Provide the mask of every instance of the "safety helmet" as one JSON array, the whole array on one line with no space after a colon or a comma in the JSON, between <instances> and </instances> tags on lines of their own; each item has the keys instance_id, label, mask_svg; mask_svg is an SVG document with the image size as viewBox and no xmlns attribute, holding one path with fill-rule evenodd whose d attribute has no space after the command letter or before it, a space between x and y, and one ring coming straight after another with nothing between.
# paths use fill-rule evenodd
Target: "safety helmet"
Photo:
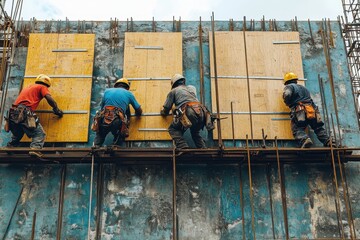
<instances>
[{"instance_id":1,"label":"safety helmet","mask_svg":"<svg viewBox=\"0 0 360 240\"><path fill-rule=\"evenodd\" d=\"M185 81L185 77L183 75L179 74L174 74L171 79L171 86L173 89L174 84L180 80L184 79Z\"/></svg>"},{"instance_id":2,"label":"safety helmet","mask_svg":"<svg viewBox=\"0 0 360 240\"><path fill-rule=\"evenodd\" d=\"M39 74L41 75L38 75L35 81L35 83L42 83L48 86L49 87L50 87L52 83L51 82L51 78L48 76L44 74Z\"/></svg>"},{"instance_id":3,"label":"safety helmet","mask_svg":"<svg viewBox=\"0 0 360 240\"><path fill-rule=\"evenodd\" d=\"M284 77L284 84L285 84L289 81L294 80L298 80L298 79L297 75L291 72L289 72L285 74Z\"/></svg>"},{"instance_id":4,"label":"safety helmet","mask_svg":"<svg viewBox=\"0 0 360 240\"><path fill-rule=\"evenodd\" d=\"M122 78L120 79L119 79L115 82L114 87L117 86L117 85L122 83L122 84L126 85L129 90L130 86L130 83L127 78Z\"/></svg>"}]
</instances>

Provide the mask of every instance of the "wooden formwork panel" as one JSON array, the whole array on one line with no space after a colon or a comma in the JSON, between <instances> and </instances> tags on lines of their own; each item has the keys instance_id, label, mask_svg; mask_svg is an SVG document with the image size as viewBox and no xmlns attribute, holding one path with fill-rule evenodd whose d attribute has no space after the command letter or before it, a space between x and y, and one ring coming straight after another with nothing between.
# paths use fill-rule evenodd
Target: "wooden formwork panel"
<instances>
[{"instance_id":1,"label":"wooden formwork panel","mask_svg":"<svg viewBox=\"0 0 360 240\"><path fill-rule=\"evenodd\" d=\"M136 98L142 107L144 115L140 118L131 117L130 134L128 140L167 140L171 139L166 130L172 121L171 115L165 118L160 116L159 113L168 93L171 90L170 77L176 73L182 73L182 33L146 33L138 32L136 33L125 33L124 68L124 72L123 76L131 80L131 85L130 89L134 94Z\"/></svg>"},{"instance_id":2,"label":"wooden formwork panel","mask_svg":"<svg viewBox=\"0 0 360 240\"><path fill-rule=\"evenodd\" d=\"M293 139L290 127L289 108L283 103L282 94L284 86L282 79L285 73L291 71L296 73L302 80L303 76L302 63L298 32L215 32L216 54L220 116L228 118L221 120L222 134L222 139L232 139L233 133L231 119L231 103L233 107L235 136L236 139L242 139L246 138L246 133L251 138L251 125L253 129L253 137L256 139L262 139L262 130L263 128L269 139ZM217 112L214 73L213 48L212 39L213 38L209 37L210 53L212 108L213 112ZM214 139L218 139L217 130L214 131ZM251 107L252 125L250 119L250 105ZM248 66L248 76L246 72L246 62ZM303 85L303 80L299 82ZM247 59L245 53L245 49L247 54Z\"/></svg>"},{"instance_id":3,"label":"wooden formwork panel","mask_svg":"<svg viewBox=\"0 0 360 240\"><path fill-rule=\"evenodd\" d=\"M61 119L49 112L51 108L47 103L45 99L42 100L37 110L41 122L47 135L46 142L88 142L88 131L90 112L90 106L92 83L92 76L94 56L95 34L30 34L29 46L23 87L34 83L35 77L41 73L48 75L52 78L52 85L49 89L58 106L66 113ZM30 141L25 136L25 141Z\"/></svg>"}]
</instances>

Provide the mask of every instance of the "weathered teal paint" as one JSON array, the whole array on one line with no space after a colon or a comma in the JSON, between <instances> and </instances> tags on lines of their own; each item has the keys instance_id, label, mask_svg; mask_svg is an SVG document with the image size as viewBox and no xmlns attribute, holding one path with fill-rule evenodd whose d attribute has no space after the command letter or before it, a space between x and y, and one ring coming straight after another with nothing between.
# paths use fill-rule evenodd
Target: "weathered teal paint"
<instances>
[{"instance_id":1,"label":"weathered teal paint","mask_svg":"<svg viewBox=\"0 0 360 240\"><path fill-rule=\"evenodd\" d=\"M98 166L95 164L90 233L94 236L98 197L102 197L101 216L101 231L102 239L172 239L172 169L170 165L158 166L131 166L118 164L104 164L103 196L97 196L97 189L100 184L97 180ZM248 168L247 164L221 165L190 165L178 164L177 169L177 199L178 233L179 239L242 239L243 233L246 239L253 239L253 233ZM14 208L15 213L10 225L7 239L28 239L31 233L32 215L37 212L35 239L55 239L57 232L58 208L62 165L44 165L39 166L17 165L0 165L0 236L4 232ZM330 164L283 165L289 227L289 236L295 238L322 238L339 237L338 223L335 208L335 194L332 179L332 169ZM285 239L284 221L277 164L264 164L252 165L252 176L255 236L259 239ZM91 110L92 117L99 108L103 91L123 75L123 47L126 22L119 22L120 46L110 47L109 32L110 22L86 22L86 32L96 33ZM67 164L66 173L61 239L87 239L88 229L89 192L91 166L87 164ZM333 21L330 26L334 34L335 48L330 49L339 116L339 121L343 146L356 147L360 145L360 138L343 42L338 22ZM320 22L311 22L315 46L311 41L308 22L298 22L304 73L306 85L310 90L317 104L321 108L318 79L318 73L324 79L325 85L326 104L330 112L334 114L334 107L320 33ZM189 83L200 89L198 26L199 22L182 22L181 29L183 36L183 72ZM345 163L352 213L358 237L360 236L359 171L359 163ZM17 48L15 61L11 69L9 89L6 107L9 107L16 97L24 75L27 48ZM209 21L202 22L203 32L204 76L205 103L211 109L209 39L208 32L211 26ZM171 141L129 142L128 147L171 147ZM152 31L152 22L134 22L134 31ZM158 32L173 32L173 22L156 22ZM95 134L89 130L89 141L85 143L66 143L66 147L91 147ZM278 31L291 31L291 22L277 22ZM343 201L341 201L342 214L346 235L349 238L349 230ZM224 21L215 22L216 30L227 31L230 23ZM0 137L0 146L4 146L11 136L2 130ZM217 146L216 142L204 131L208 146ZM294 141L278 141L281 147L294 146ZM37 22L36 32L44 32L45 22ZM234 21L234 31L242 31L242 22ZM70 22L70 32L77 33L77 22ZM240 195L240 182L242 185L243 203L244 213L242 209ZM236 146L244 147L245 141L236 140ZM14 206L23 187L24 189L18 205ZM259 22L255 22L255 30L261 30ZM343 198L339 173L340 198ZM65 29L65 22L58 23L61 29ZM232 141L225 141L225 146L232 146ZM267 144L273 147L273 140L268 140ZM54 22L51 31L57 31ZM105 143L111 144L111 136ZM255 145L260 145L261 141L255 141ZM187 139L191 141L187 133Z\"/></svg>"}]
</instances>

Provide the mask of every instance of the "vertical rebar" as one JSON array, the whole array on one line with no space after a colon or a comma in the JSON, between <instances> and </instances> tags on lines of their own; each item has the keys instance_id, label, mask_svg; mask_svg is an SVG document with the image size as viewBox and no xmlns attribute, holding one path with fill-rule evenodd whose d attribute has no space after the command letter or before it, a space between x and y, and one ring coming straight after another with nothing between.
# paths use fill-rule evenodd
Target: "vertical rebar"
<instances>
[{"instance_id":1,"label":"vertical rebar","mask_svg":"<svg viewBox=\"0 0 360 240\"><path fill-rule=\"evenodd\" d=\"M200 83L200 100L202 104L205 104L204 87L204 74L203 59L203 55L202 38L202 25L201 18L200 16L200 21L198 29L199 33L199 65Z\"/></svg>"},{"instance_id":2,"label":"vertical rebar","mask_svg":"<svg viewBox=\"0 0 360 240\"><path fill-rule=\"evenodd\" d=\"M244 205L243 188L242 173L241 169L242 165L242 162L240 162L239 165L239 170L240 186L240 202L242 218L242 234L243 240L246 240L245 231L245 218Z\"/></svg>"},{"instance_id":3,"label":"vertical rebar","mask_svg":"<svg viewBox=\"0 0 360 240\"><path fill-rule=\"evenodd\" d=\"M100 240L101 239L102 221L102 212L103 194L104 178L104 174L103 163L99 163L98 166L97 185L97 198L96 205L97 203L96 212L96 240Z\"/></svg>"},{"instance_id":4,"label":"vertical rebar","mask_svg":"<svg viewBox=\"0 0 360 240\"><path fill-rule=\"evenodd\" d=\"M173 143L172 157L173 177L173 190L172 195L173 213L173 240L177 240L177 214L176 197L176 191L177 193L176 186L176 157L175 150L176 148L174 140Z\"/></svg>"},{"instance_id":5,"label":"vertical rebar","mask_svg":"<svg viewBox=\"0 0 360 240\"><path fill-rule=\"evenodd\" d=\"M94 163L95 157L94 153L92 153L91 168L90 183L89 198L89 202L88 219L88 234L87 239L90 240L91 238L91 221L92 203L92 190L93 186L94 170Z\"/></svg>"},{"instance_id":6,"label":"vertical rebar","mask_svg":"<svg viewBox=\"0 0 360 240\"><path fill-rule=\"evenodd\" d=\"M231 101L231 118L232 134L232 139L234 148L236 145L235 140L235 136L234 121L234 116L233 103L235 102Z\"/></svg>"},{"instance_id":7,"label":"vertical rebar","mask_svg":"<svg viewBox=\"0 0 360 240\"><path fill-rule=\"evenodd\" d=\"M331 114L331 119L332 127L334 135L334 139L337 146L338 145L337 142L337 138L335 132L335 127L333 119L333 114Z\"/></svg>"},{"instance_id":8,"label":"vertical rebar","mask_svg":"<svg viewBox=\"0 0 360 240\"><path fill-rule=\"evenodd\" d=\"M219 95L218 84L217 70L216 53L215 33L214 12L212 12L211 22L212 28L212 33L213 51L213 55L214 69L215 87L216 99L217 119L218 144L220 149L223 149L224 146L223 146L221 130L220 117Z\"/></svg>"},{"instance_id":9,"label":"vertical rebar","mask_svg":"<svg viewBox=\"0 0 360 240\"><path fill-rule=\"evenodd\" d=\"M310 34L311 40L313 45L315 45L315 43L312 31L310 19L308 19L309 32Z\"/></svg>"},{"instance_id":10,"label":"vertical rebar","mask_svg":"<svg viewBox=\"0 0 360 240\"><path fill-rule=\"evenodd\" d=\"M270 207L271 215L272 231L273 239L276 239L275 233L274 222L273 203L272 198L271 182L270 173L271 166L269 162L266 166L266 174L267 184L269 195Z\"/></svg>"},{"instance_id":11,"label":"vertical rebar","mask_svg":"<svg viewBox=\"0 0 360 240\"><path fill-rule=\"evenodd\" d=\"M352 223L354 232L353 235L354 233L354 239L357 239L355 226L354 225L353 219L354 219L352 215L352 210L350 198L349 193L347 181L346 174L346 167L343 163L343 167L344 177L345 185L347 196L348 200L349 198L348 204L349 202L350 218L352 219Z\"/></svg>"},{"instance_id":12,"label":"vertical rebar","mask_svg":"<svg viewBox=\"0 0 360 240\"><path fill-rule=\"evenodd\" d=\"M282 177L281 165L280 162L279 151L278 147L277 136L275 136L275 143L276 155L278 171L279 182L280 186L281 194L282 206L283 214L285 229L286 239L288 240L289 238L288 220L287 215L287 209L286 196L285 189Z\"/></svg>"},{"instance_id":13,"label":"vertical rebar","mask_svg":"<svg viewBox=\"0 0 360 240\"><path fill-rule=\"evenodd\" d=\"M323 28L321 27L321 35L323 43L324 54L325 56L326 62L329 78L331 89L334 107L337 125L338 125L338 129L340 132L340 126L338 112L337 100L335 90L334 81L333 77L331 61L330 57L330 53L328 45L328 40L325 36L325 34ZM342 144L342 142L340 134L339 136L339 142L341 146ZM322 26L324 24L320 25Z\"/></svg>"},{"instance_id":14,"label":"vertical rebar","mask_svg":"<svg viewBox=\"0 0 360 240\"><path fill-rule=\"evenodd\" d=\"M249 111L250 127L251 139L252 145L254 145L253 134L253 124L252 113L251 100L250 93L251 95L250 83L248 66L248 62L246 42L246 17L244 17L243 22L243 35L244 45L245 61L246 71L247 85L248 97Z\"/></svg>"},{"instance_id":15,"label":"vertical rebar","mask_svg":"<svg viewBox=\"0 0 360 240\"><path fill-rule=\"evenodd\" d=\"M355 231L355 226L354 228L352 216L350 212L350 209L348 195L347 189L345 183L341 160L339 151L337 151L337 157L341 179L341 185L342 183L344 202L347 214L349 229L350 227L350 235L351 239L355 239L354 235Z\"/></svg>"},{"instance_id":16,"label":"vertical rebar","mask_svg":"<svg viewBox=\"0 0 360 240\"><path fill-rule=\"evenodd\" d=\"M256 240L255 224L254 207L253 197L252 180L251 164L250 147L249 149L248 139L248 135L246 135L246 141L247 159L248 167L249 183L250 201L251 206L252 226L253 235L253 239Z\"/></svg>"},{"instance_id":17,"label":"vertical rebar","mask_svg":"<svg viewBox=\"0 0 360 240\"><path fill-rule=\"evenodd\" d=\"M64 198L65 187L66 175L66 165L65 163L62 167L61 172L61 179L59 195L58 212L57 226L57 230L56 239L59 240L61 239L62 225L63 212Z\"/></svg>"},{"instance_id":18,"label":"vertical rebar","mask_svg":"<svg viewBox=\"0 0 360 240\"><path fill-rule=\"evenodd\" d=\"M36 219L36 210L33 215L32 223L32 227L31 238L29 239L34 240L35 238L35 233Z\"/></svg>"},{"instance_id":19,"label":"vertical rebar","mask_svg":"<svg viewBox=\"0 0 360 240\"><path fill-rule=\"evenodd\" d=\"M342 218L340 202L339 190L337 181L336 164L335 166L334 151L332 143L331 145L330 143L331 160L331 164L333 171L333 181L335 188L335 201L337 213L338 221L338 223L340 227L339 229L342 240L343 239L345 238L344 233L344 227L342 222ZM330 140L331 141L332 141L331 137Z\"/></svg>"},{"instance_id":20,"label":"vertical rebar","mask_svg":"<svg viewBox=\"0 0 360 240\"><path fill-rule=\"evenodd\" d=\"M323 114L325 123L325 127L327 124L327 127L326 128L329 136L331 135L330 132L330 125L328 111L326 102L325 91L324 93L323 79L322 79L319 74L318 76L320 91L320 93L322 102L323 110Z\"/></svg>"}]
</instances>

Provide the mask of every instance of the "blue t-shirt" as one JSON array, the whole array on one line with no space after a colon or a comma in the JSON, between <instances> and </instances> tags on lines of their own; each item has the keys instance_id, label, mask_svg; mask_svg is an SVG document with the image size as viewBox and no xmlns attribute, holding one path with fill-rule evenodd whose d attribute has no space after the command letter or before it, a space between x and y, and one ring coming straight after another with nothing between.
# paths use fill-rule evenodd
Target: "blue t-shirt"
<instances>
[{"instance_id":1,"label":"blue t-shirt","mask_svg":"<svg viewBox=\"0 0 360 240\"><path fill-rule=\"evenodd\" d=\"M102 109L106 106L114 106L120 108L125 112L128 107L130 103L135 110L140 109L140 105L135 98L135 97L132 92L123 88L111 88L105 90L103 98L101 103L101 107Z\"/></svg>"}]
</instances>

